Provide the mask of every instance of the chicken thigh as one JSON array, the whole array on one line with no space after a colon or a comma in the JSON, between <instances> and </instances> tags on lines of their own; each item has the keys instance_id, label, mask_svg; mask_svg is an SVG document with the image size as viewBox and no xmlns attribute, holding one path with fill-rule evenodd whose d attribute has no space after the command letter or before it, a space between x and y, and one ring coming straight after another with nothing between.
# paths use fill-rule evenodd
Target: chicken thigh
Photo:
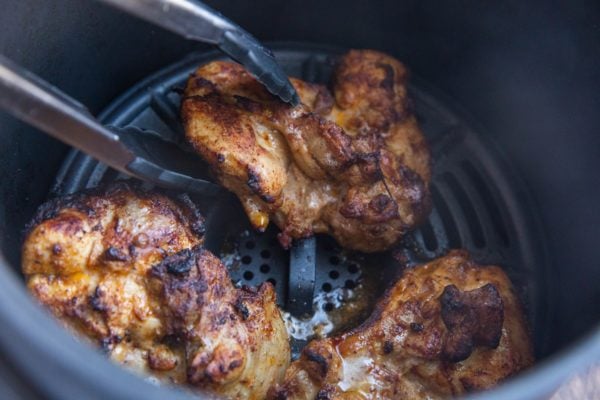
<instances>
[{"instance_id":1,"label":"chicken thigh","mask_svg":"<svg viewBox=\"0 0 600 400\"><path fill-rule=\"evenodd\" d=\"M214 256L201 248L205 222L188 197L173 198L161 193L145 191L120 182L104 190L92 190L57 199L42 206L30 228L23 245L22 266L30 292L71 329L101 346L111 359L133 371L165 383L189 384L209 389L233 398L264 398L268 387L279 380L289 362L289 347L284 325L276 305L273 288L267 283L256 290L234 288L224 265Z\"/></svg>"},{"instance_id":2,"label":"chicken thigh","mask_svg":"<svg viewBox=\"0 0 600 400\"><path fill-rule=\"evenodd\" d=\"M406 271L403 276L384 296L369 319L356 329L336 337L311 341L304 349L300 358L291 364L282 383L273 387L268 395L272 399L439 399L489 388L532 364L533 360L532 349L522 310L510 281L500 268L493 266L481 266L470 260L465 251L453 251L446 256Z\"/></svg>"},{"instance_id":3,"label":"chicken thigh","mask_svg":"<svg viewBox=\"0 0 600 400\"><path fill-rule=\"evenodd\" d=\"M303 103L293 108L268 93L242 66L230 62L216 61L202 66L189 78L182 103L182 117L188 141L210 165L219 182L238 196L253 226L263 231L272 219L281 228L280 243L289 248L292 239L304 238L317 233L329 233L344 247L365 252L381 251L389 248L426 217L430 209L429 183L430 179L430 157L428 147L411 110L406 88L407 70L401 63L390 56L371 50L353 50L342 57L333 76L333 94L324 86L291 79Z\"/></svg>"}]
</instances>

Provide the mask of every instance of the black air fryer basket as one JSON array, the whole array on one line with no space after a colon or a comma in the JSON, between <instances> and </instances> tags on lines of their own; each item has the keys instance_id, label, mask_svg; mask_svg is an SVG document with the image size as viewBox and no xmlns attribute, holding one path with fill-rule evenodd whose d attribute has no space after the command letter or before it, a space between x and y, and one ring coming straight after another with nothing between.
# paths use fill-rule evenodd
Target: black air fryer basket
<instances>
[{"instance_id":1,"label":"black air fryer basket","mask_svg":"<svg viewBox=\"0 0 600 400\"><path fill-rule=\"evenodd\" d=\"M467 248L478 262L503 266L517 287L531 326L538 365L507 383L478 397L493 399L544 398L570 374L600 359L600 274L598 240L600 233L600 72L600 11L596 4L581 2L558 5L526 4L511 1L500 4L416 2L259 2L228 1L211 4L268 43L287 74L327 85L338 55L348 48L373 48L391 53L412 69L409 91L417 117L431 147L433 159L433 211L426 222L405 238L397 251L368 256L344 251L329 237L316 237L316 254L299 269L289 269L291 254L280 247L275 226L260 234L252 230L235 196L224 192L218 198L193 194L207 218L206 246L224 259L235 283L255 285L268 280L276 287L279 305L292 314L313 303L317 314L333 330L351 326L365 317L384 288L399 274L399 259L422 263L455 248ZM111 364L93 350L75 341L28 296L19 271L21 231L37 206L47 198L125 178L86 155L69 149L3 114L0 119L3 144L0 148L0 327L0 377L10 398L85 398L89 399L190 398L187 394L166 388L157 388ZM2 52L93 107L105 125L134 126L170 141L180 141L182 130L178 115L181 89L190 73L201 64L224 56L199 44L185 41L93 2L10 0L0 17ZM356 313L340 321L339 306L349 301L360 303ZM293 332L292 347L295 354L306 343L301 332Z\"/></svg>"}]
</instances>

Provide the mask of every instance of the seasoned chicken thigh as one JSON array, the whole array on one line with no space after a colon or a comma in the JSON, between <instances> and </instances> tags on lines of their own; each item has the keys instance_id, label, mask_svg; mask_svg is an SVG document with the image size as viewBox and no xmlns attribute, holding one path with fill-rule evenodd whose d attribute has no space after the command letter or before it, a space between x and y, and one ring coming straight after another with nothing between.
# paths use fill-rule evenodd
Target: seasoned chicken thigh
<instances>
[{"instance_id":1,"label":"seasoned chicken thigh","mask_svg":"<svg viewBox=\"0 0 600 400\"><path fill-rule=\"evenodd\" d=\"M165 258L160 264L153 267L150 273L151 285L161 302L161 315L167 326L167 333L178 338L184 343L187 366L187 380L190 384L205 388L234 399L264 399L270 386L282 379L290 360L290 351L287 332L276 303L276 296L272 285L266 281L257 289L244 287L239 290L233 286L225 266L214 255L199 246Z\"/></svg>"},{"instance_id":2,"label":"seasoned chicken thigh","mask_svg":"<svg viewBox=\"0 0 600 400\"><path fill-rule=\"evenodd\" d=\"M52 201L42 206L28 233L23 246L22 266L29 288L36 298L72 329L100 345L113 360L134 371L166 383L187 383L212 390L234 398L264 398L267 388L280 379L289 361L289 347L283 322L275 303L275 294L270 284L264 284L258 291L234 288L224 265L207 251L200 248L204 232L204 221L188 197L172 198L156 192L149 192L120 183L103 190L88 191Z\"/></svg>"},{"instance_id":3,"label":"seasoned chicken thigh","mask_svg":"<svg viewBox=\"0 0 600 400\"><path fill-rule=\"evenodd\" d=\"M190 202L173 199L161 194L146 192L123 183L101 190L95 190L76 194L54 200L41 206L23 245L22 265L29 289L37 298L70 327L100 344L112 359L142 373L150 373L162 381L185 382L185 364L182 360L183 352L167 343L167 333L160 313L161 301L149 292L147 274L151 267L169 255L202 243L204 228L203 219Z\"/></svg>"},{"instance_id":4,"label":"seasoned chicken thigh","mask_svg":"<svg viewBox=\"0 0 600 400\"><path fill-rule=\"evenodd\" d=\"M406 232L426 217L430 208L429 190L430 170L429 150L409 105L406 89L407 71L399 61L382 53L366 50L354 50L342 57L333 77L333 95L323 86L292 79L302 102L298 107L290 107L272 96L242 67L234 63L218 61L203 65L189 78L182 103L182 115L187 139L212 168L218 180L239 197L253 226L263 231L272 219L282 230L280 241L288 248L292 239L307 237L316 233L329 233L344 247L367 252L381 251L390 247Z\"/></svg>"},{"instance_id":5,"label":"seasoned chicken thigh","mask_svg":"<svg viewBox=\"0 0 600 400\"><path fill-rule=\"evenodd\" d=\"M509 280L500 268L492 266L480 266L473 262L465 251L454 251L446 256L405 272L403 276L384 296L369 319L356 329L336 337L312 341L303 351L299 360L292 363L283 382L271 389L269 399L438 399L489 388L533 363L532 349L522 310Z\"/></svg>"}]
</instances>

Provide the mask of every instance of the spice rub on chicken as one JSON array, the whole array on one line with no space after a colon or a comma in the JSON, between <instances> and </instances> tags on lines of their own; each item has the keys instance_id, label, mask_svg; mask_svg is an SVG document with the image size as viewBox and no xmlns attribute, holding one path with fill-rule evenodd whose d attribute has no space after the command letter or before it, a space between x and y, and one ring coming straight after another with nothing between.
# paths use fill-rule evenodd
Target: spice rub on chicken
<instances>
[{"instance_id":1,"label":"spice rub on chicken","mask_svg":"<svg viewBox=\"0 0 600 400\"><path fill-rule=\"evenodd\" d=\"M100 345L111 359L140 374L152 376L162 382L188 384L210 389L234 398L263 398L268 387L281 377L289 361L289 346L272 287L267 282L256 291L233 287L225 267L219 260L201 247L205 222L190 200L184 196L177 198L120 183L102 190L96 189L53 200L41 207L27 235L23 246L22 265L28 287L35 297L70 328Z\"/></svg>"},{"instance_id":2,"label":"spice rub on chicken","mask_svg":"<svg viewBox=\"0 0 600 400\"><path fill-rule=\"evenodd\" d=\"M476 265L464 251L452 251L446 256L405 272L403 276L384 296L369 319L356 329L336 337L312 341L303 351L299 360L292 363L283 382L273 387L268 396L273 399L439 399L489 388L534 363L532 349L522 310L510 281L499 267Z\"/></svg>"},{"instance_id":3,"label":"spice rub on chicken","mask_svg":"<svg viewBox=\"0 0 600 400\"><path fill-rule=\"evenodd\" d=\"M430 156L428 147L411 110L407 94L407 70L399 61L387 55L372 50L353 50L341 57L332 78L332 92L323 86L291 78L303 104L295 107L284 104L270 94L240 64L218 61L203 65L189 78L182 103L182 116L188 141L210 165L220 183L238 196L253 226L263 231L272 219L281 229L280 240L287 248L293 239L307 237L316 233L329 233L344 247L365 252L383 251L393 245L408 231L424 219L430 210L429 182L430 178Z\"/></svg>"},{"instance_id":4,"label":"spice rub on chicken","mask_svg":"<svg viewBox=\"0 0 600 400\"><path fill-rule=\"evenodd\" d=\"M199 246L168 257L150 270L151 282L162 304L161 313L166 322L168 334L179 338L184 344L187 368L187 382L234 399L264 399L270 386L281 381L290 360L290 351L287 332L276 303L276 296L272 285L266 281L257 289L245 287L238 289L233 286L225 266L214 255Z\"/></svg>"}]
</instances>

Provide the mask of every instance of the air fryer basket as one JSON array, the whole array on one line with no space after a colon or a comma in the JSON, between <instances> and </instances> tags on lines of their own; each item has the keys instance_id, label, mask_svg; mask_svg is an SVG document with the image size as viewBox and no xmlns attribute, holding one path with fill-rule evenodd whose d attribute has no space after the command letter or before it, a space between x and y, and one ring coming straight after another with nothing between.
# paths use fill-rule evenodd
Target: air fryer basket
<instances>
[{"instance_id":1,"label":"air fryer basket","mask_svg":"<svg viewBox=\"0 0 600 400\"><path fill-rule=\"evenodd\" d=\"M316 254L301 271L290 268L290 252L282 249L276 237L278 231L274 226L262 234L252 230L235 197L225 192L217 198L193 194L207 216L206 247L224 258L234 281L255 286L267 280L275 285L280 306L287 311L296 303L314 303L318 321L347 327L365 317L370 312L377 293L381 293L392 277L398 276L403 264L397 258L413 262L425 261L441 255L453 248L465 248L481 263L503 265L515 283L527 308L534 333L537 354L543 354L547 317L545 313L553 308L548 303L551 299L542 289L548 286L539 281L546 278L533 266L546 264L540 228L532 214L526 189L492 144L482 139L461 116L440 101L425 84L413 79L410 94L414 109L432 150L434 169L432 188L434 207L429 219L417 230L407 236L392 254L364 255L343 252L329 237L317 236ZM103 124L121 127L134 126L151 135L157 135L171 142L180 143L184 141L179 115L180 94L186 80L196 67L221 56L217 51L190 56L141 82L113 103L101 116ZM343 51L299 44L283 45L271 46L287 74L313 82L328 84L337 57ZM59 174L51 195L66 194L125 178L80 151L72 151ZM341 308L356 297L359 310L351 322L334 316L341 313L347 315ZM297 286L297 274L315 276L308 289ZM292 333L294 357L304 342L305 336ZM199 168L205 167L199 160Z\"/></svg>"},{"instance_id":2,"label":"air fryer basket","mask_svg":"<svg viewBox=\"0 0 600 400\"><path fill-rule=\"evenodd\" d=\"M263 39L334 43L345 48L378 48L407 63L412 72L410 91L420 123L431 145L435 164L433 184L434 209L428 221L404 240L399 251L369 256L341 251L329 237L317 236L313 290L297 290L289 265L291 256L276 243L274 226L262 235L251 230L235 196L224 194L217 200L195 195L208 219L207 246L225 259L235 281L243 283L275 282L280 304L289 310L293 300L311 302L314 294L320 318L341 325L338 315L348 302L359 300L369 306L402 267L398 260L416 262L430 259L453 247L467 247L478 261L503 265L517 286L533 331L539 364L500 387L474 397L490 399L542 399L570 373L600 358L599 309L600 299L597 239L600 235L600 136L596 134L600 121L600 59L597 3L582 0L555 6L511 1L496 4L440 2L333 2L224 0L210 3ZM29 298L19 273L20 230L44 198L122 178L86 156L63 146L0 114L0 260L0 387L7 398L174 399L191 397L174 389L158 388L132 376L73 339ZM192 68L219 55L91 2L9 0L0 16L4 35L0 39L0 51L98 110L120 95L100 116L105 123L120 126L132 125L153 131L170 140L179 140L182 131L178 119L179 90ZM281 43L272 47L288 73L312 81L327 82L338 48ZM370 310L366 307L346 323L354 324ZM419 77L453 96L449 99ZM304 342L300 338L293 343L296 354ZM124 94L120 93L150 75Z\"/></svg>"}]
</instances>

